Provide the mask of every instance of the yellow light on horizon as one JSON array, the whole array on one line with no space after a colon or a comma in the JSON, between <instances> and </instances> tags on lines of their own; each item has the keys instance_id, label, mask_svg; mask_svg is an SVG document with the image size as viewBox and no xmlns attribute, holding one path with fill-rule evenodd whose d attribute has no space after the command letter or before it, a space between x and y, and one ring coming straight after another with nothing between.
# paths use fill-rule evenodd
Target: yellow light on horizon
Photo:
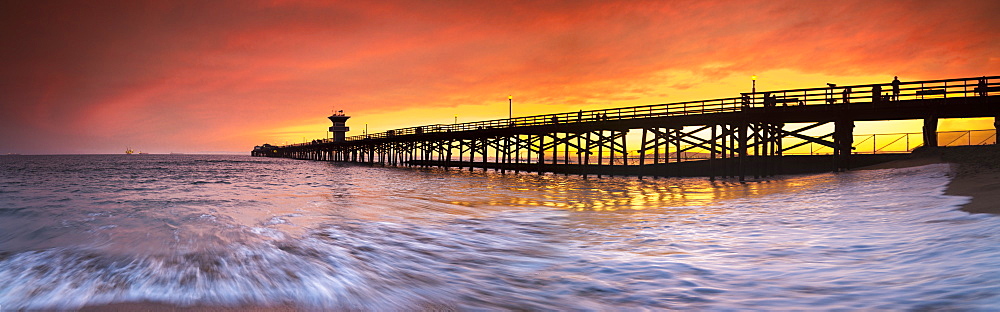
<instances>
[{"instance_id":1,"label":"yellow light on horizon","mask_svg":"<svg viewBox=\"0 0 1000 312\"><path fill-rule=\"evenodd\" d=\"M752 75L751 78L752 80L756 80L757 76L756 75Z\"/></svg>"},{"instance_id":2,"label":"yellow light on horizon","mask_svg":"<svg viewBox=\"0 0 1000 312\"><path fill-rule=\"evenodd\" d=\"M508 98L510 100L512 100L512 95L509 95Z\"/></svg>"}]
</instances>

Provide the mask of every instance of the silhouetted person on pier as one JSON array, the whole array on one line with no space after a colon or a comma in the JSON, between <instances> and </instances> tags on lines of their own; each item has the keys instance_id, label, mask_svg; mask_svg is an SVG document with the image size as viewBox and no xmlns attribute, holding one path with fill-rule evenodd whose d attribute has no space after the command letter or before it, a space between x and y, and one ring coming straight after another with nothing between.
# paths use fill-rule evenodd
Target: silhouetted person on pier
<instances>
[{"instance_id":1,"label":"silhouetted person on pier","mask_svg":"<svg viewBox=\"0 0 1000 312\"><path fill-rule=\"evenodd\" d=\"M583 113L581 109L579 112L578 110L578 121L582 121L583 119Z\"/></svg>"},{"instance_id":2,"label":"silhouetted person on pier","mask_svg":"<svg viewBox=\"0 0 1000 312\"><path fill-rule=\"evenodd\" d=\"M899 100L900 88L900 81L898 80L898 76L894 76L894 79L891 84L892 84L893 92L893 96L891 100L897 101Z\"/></svg>"},{"instance_id":3,"label":"silhouetted person on pier","mask_svg":"<svg viewBox=\"0 0 1000 312\"><path fill-rule=\"evenodd\" d=\"M775 97L772 97L769 92L765 92L767 93L764 93L764 107L766 108L776 106L776 104Z\"/></svg>"},{"instance_id":4,"label":"silhouetted person on pier","mask_svg":"<svg viewBox=\"0 0 1000 312\"><path fill-rule=\"evenodd\" d=\"M843 102L844 104L848 104L850 99L851 88L850 87L846 87L843 91L842 98L843 98Z\"/></svg>"},{"instance_id":5,"label":"silhouetted person on pier","mask_svg":"<svg viewBox=\"0 0 1000 312\"><path fill-rule=\"evenodd\" d=\"M551 119L552 123L556 124L559 123L559 119L558 116L552 116Z\"/></svg>"},{"instance_id":6,"label":"silhouetted person on pier","mask_svg":"<svg viewBox=\"0 0 1000 312\"><path fill-rule=\"evenodd\" d=\"M977 90L978 90L978 95L983 97L987 96L987 90L988 86L986 77L984 75L983 77L979 79Z\"/></svg>"},{"instance_id":7,"label":"silhouetted person on pier","mask_svg":"<svg viewBox=\"0 0 1000 312\"><path fill-rule=\"evenodd\" d=\"M880 102L882 98L881 90L881 86L879 85L874 85L872 88L872 102Z\"/></svg>"}]
</instances>

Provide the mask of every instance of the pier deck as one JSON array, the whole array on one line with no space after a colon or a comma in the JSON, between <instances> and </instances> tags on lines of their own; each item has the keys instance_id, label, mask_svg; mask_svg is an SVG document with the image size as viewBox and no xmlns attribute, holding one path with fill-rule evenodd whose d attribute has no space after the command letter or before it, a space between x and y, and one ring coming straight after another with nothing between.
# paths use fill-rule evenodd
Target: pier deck
<instances>
[{"instance_id":1,"label":"pier deck","mask_svg":"<svg viewBox=\"0 0 1000 312\"><path fill-rule=\"evenodd\" d=\"M940 118L1000 117L1000 76L980 77L879 84L741 93L738 97L697 101L581 111L445 125L440 124L397 129L380 133L280 146L257 147L252 155L260 156L377 164L397 166L429 166L588 174L619 174L645 176L717 176L740 177L793 173L806 163L830 170L845 170L892 156L856 155L853 128L856 121L919 119L925 121L921 146L938 146L937 123ZM814 145L829 149L828 155L803 162L786 154L805 145ZM833 124L832 133L815 134L815 129ZM636 130L641 132L628 141L625 136ZM343 126L344 115L335 116Z\"/></svg>"}]
</instances>

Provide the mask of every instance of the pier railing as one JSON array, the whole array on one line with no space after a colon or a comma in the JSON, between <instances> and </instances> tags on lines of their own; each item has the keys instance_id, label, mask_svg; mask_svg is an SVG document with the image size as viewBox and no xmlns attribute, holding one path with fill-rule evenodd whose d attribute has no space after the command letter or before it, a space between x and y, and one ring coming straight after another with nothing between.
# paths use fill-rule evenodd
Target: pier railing
<instances>
[{"instance_id":1,"label":"pier railing","mask_svg":"<svg viewBox=\"0 0 1000 312\"><path fill-rule=\"evenodd\" d=\"M892 83L842 86L742 93L740 97L637 106L596 110L583 110L572 112L539 115L453 124L439 124L396 129L378 133L352 136L345 139L350 141L447 132L456 132L518 127L524 127L623 120L718 113L737 112L753 108L763 108L781 106L812 105L833 105L860 102L876 104L884 102L923 99L995 95L1000 92L1000 76L979 77L907 82L898 83L898 94ZM327 143L330 139L317 141Z\"/></svg>"},{"instance_id":2,"label":"pier railing","mask_svg":"<svg viewBox=\"0 0 1000 312\"><path fill-rule=\"evenodd\" d=\"M851 103L870 103L874 105L885 102L941 98L997 95L1000 91L1000 76L985 76L980 77L904 82L898 83L898 93L892 83L838 86L743 93L739 97L615 108L539 115L451 124L438 124L395 129L379 133L350 136L345 141L381 139L405 136L439 133L473 131L506 128L527 127L613 121L675 116L738 112L750 109L783 106L822 105L837 105ZM282 146L289 147L328 143L332 143L333 139L318 139L313 141Z\"/></svg>"},{"instance_id":3,"label":"pier railing","mask_svg":"<svg viewBox=\"0 0 1000 312\"><path fill-rule=\"evenodd\" d=\"M881 154L908 153L924 145L923 133L892 133L890 134L878 134L854 135L853 154ZM947 131L937 132L938 144L943 147L954 146L993 145L997 143L997 134L995 129L983 130ZM795 151L784 152L785 155L828 155L833 153L833 149L824 145L812 143L801 147Z\"/></svg>"},{"instance_id":4,"label":"pier railing","mask_svg":"<svg viewBox=\"0 0 1000 312\"><path fill-rule=\"evenodd\" d=\"M395 129L380 133L348 137L347 141L385 138L398 136L450 132L456 132L495 129L517 127L527 127L548 125L625 120L644 118L713 113L734 112L741 110L741 98L726 98L709 100L627 107L597 110L582 110L574 112L539 115L454 124L443 124Z\"/></svg>"}]
</instances>

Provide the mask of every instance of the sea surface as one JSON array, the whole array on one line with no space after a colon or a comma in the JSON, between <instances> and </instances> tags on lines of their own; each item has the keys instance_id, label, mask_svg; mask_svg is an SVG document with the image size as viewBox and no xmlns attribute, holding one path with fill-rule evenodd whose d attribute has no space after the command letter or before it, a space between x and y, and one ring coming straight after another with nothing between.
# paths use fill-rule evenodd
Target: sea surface
<instances>
[{"instance_id":1,"label":"sea surface","mask_svg":"<svg viewBox=\"0 0 1000 312\"><path fill-rule=\"evenodd\" d=\"M0 309L70 309L118 302L153 302L181 306L293 306L308 310L711 310L992 310L1000 306L1000 216L987 214L970 214L956 210L970 198L943 194L951 174L949 165L782 177L747 183L696 178L663 179L520 174L432 169L372 167L313 161L209 155L62 155L58 156L0 156Z\"/></svg>"}]
</instances>

